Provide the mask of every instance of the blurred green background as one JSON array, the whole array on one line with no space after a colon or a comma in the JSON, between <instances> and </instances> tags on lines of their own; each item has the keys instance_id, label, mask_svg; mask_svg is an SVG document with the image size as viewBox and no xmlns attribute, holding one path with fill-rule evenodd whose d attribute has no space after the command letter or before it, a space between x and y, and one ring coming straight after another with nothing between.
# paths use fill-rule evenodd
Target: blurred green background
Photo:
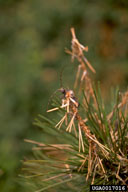
<instances>
[{"instance_id":1,"label":"blurred green background","mask_svg":"<svg viewBox=\"0 0 128 192\"><path fill-rule=\"evenodd\" d=\"M75 27L78 39L85 45L89 45L89 51L87 55L88 60L92 63L97 72L94 79L101 81L102 93L107 98L111 86L119 85L122 89L127 88L128 78L128 0L109 0L105 1L101 0L46 0L32 0L28 1L20 0L0 0L0 192L25 192L25 187L17 181L21 165L21 160L30 153L30 146L24 142L24 138L39 140L43 136L39 134L35 127L32 123L39 113L45 113L47 107L48 99L55 90L60 87L60 75L62 68L65 68L63 75L63 82L64 86L73 85L73 78L70 74L77 69L77 65L70 63L70 57L63 52L65 47L70 48L71 37L70 28Z\"/></svg>"}]
</instances>

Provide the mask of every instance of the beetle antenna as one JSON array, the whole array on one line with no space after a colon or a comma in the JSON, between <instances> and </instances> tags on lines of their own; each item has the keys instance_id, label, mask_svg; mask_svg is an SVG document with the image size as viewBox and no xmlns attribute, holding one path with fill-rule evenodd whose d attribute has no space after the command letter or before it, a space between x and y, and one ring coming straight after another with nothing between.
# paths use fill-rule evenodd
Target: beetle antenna
<instances>
[{"instance_id":1,"label":"beetle antenna","mask_svg":"<svg viewBox=\"0 0 128 192\"><path fill-rule=\"evenodd\" d=\"M55 94L59 91L63 92L63 82L62 78L65 67L63 67L60 72L60 89L58 89L55 91L53 93L50 97L48 101L47 107L47 111L49 106L49 105L54 95L57 95Z\"/></svg>"},{"instance_id":2,"label":"beetle antenna","mask_svg":"<svg viewBox=\"0 0 128 192\"><path fill-rule=\"evenodd\" d=\"M48 110L50 103L52 99L56 94L59 90L58 88L57 90L53 92L53 93L50 97L48 101L47 107L47 111Z\"/></svg>"}]
</instances>

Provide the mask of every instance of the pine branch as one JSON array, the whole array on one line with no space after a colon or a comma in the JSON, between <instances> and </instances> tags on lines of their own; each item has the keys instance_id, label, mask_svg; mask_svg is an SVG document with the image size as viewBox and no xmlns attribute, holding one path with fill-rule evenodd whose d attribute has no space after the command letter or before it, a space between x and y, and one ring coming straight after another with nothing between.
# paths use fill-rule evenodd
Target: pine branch
<instances>
[{"instance_id":1,"label":"pine branch","mask_svg":"<svg viewBox=\"0 0 128 192\"><path fill-rule=\"evenodd\" d=\"M72 57L73 62L75 57L78 62L78 69L74 86L75 90L79 85L79 93L83 94L82 105L79 107L79 100L74 93L74 90L62 88L57 90L64 96L58 104L58 97L54 102L54 108L46 110L49 113L57 112L60 118L59 122L57 114L55 119L47 118L43 116L40 116L41 120L36 119L35 124L43 130L43 134L51 135L57 138L56 143L49 144L30 140L24 140L35 145L33 148L34 155L33 159L24 161L23 165L24 177L28 180L34 183L37 188L36 192L46 191L47 190L55 187L57 191L62 191L63 187L67 187L67 190L72 191L80 191L84 190L89 191L89 184L103 184L110 185L119 184L128 185L128 102L128 94L127 90L124 94L117 95L116 103L108 114L98 85L98 89L94 86L90 77L90 72L96 73L96 71L88 61L84 55L84 51L88 52L88 47L80 44L75 34L75 30L71 28L72 39L71 50L66 50ZM80 107L83 112L81 113ZM83 92L81 89L83 86Z\"/></svg>"}]
</instances>

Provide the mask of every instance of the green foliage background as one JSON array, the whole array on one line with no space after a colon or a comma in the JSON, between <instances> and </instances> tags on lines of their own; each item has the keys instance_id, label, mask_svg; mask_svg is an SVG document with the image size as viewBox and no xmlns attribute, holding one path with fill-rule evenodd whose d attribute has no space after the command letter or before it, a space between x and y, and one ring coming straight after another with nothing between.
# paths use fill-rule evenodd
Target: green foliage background
<instances>
[{"instance_id":1,"label":"green foliage background","mask_svg":"<svg viewBox=\"0 0 128 192\"><path fill-rule=\"evenodd\" d=\"M29 145L22 140L26 138L38 140L43 138L38 132L32 124L34 119L38 113L44 113L46 109L49 97L56 89L60 87L60 82L59 78L61 70L64 66L63 79L64 86L71 85L73 80L70 74L74 67L76 71L78 67L70 63L70 57L64 53L64 47L70 47L71 34L69 30L71 26L75 27L77 36L81 42L89 46L89 52L87 58L95 68L97 72L95 79L101 81L102 91L103 95L107 98L108 94L108 90L112 86L121 85L122 88L126 88L128 81L128 0L109 0L105 1L101 0L67 0L63 1L57 0L48 1L40 0L36 1L10 0L0 0L0 126L0 192L20 192L25 191L24 186L19 183L17 177L21 164L20 160L29 152Z\"/></svg>"}]
</instances>

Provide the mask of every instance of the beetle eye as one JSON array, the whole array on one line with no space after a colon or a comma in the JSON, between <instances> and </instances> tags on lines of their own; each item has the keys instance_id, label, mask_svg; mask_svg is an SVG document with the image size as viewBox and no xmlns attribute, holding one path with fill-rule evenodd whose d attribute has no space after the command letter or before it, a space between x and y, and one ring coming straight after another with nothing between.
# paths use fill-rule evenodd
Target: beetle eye
<instances>
[{"instance_id":1,"label":"beetle eye","mask_svg":"<svg viewBox=\"0 0 128 192\"><path fill-rule=\"evenodd\" d=\"M65 95L66 91L64 88L62 88L60 89L61 93Z\"/></svg>"}]
</instances>

